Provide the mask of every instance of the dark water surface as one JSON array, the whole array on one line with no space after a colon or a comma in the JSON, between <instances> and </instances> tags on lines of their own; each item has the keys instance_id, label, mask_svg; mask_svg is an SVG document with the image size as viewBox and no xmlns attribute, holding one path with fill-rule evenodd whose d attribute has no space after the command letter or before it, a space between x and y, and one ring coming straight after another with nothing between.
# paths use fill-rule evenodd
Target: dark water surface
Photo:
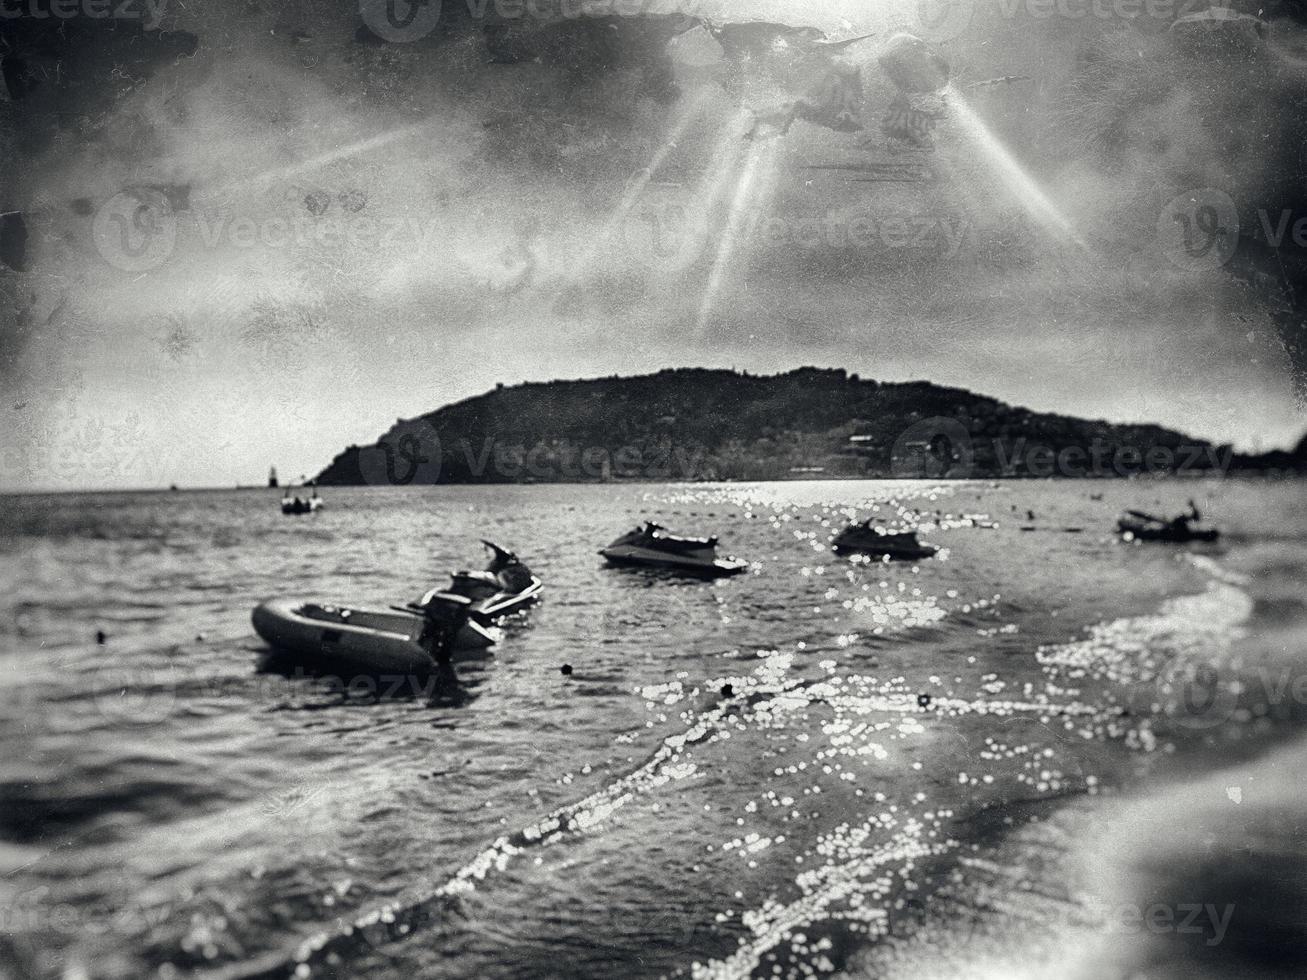
<instances>
[{"instance_id":1,"label":"dark water surface","mask_svg":"<svg viewBox=\"0 0 1307 980\"><path fill-rule=\"evenodd\" d=\"M865 957L979 900L959 897L1033 854L1015 835L1069 805L1094 815L1123 794L1138 794L1296 740L1305 713L1292 683L1304 673L1307 504L1300 484L1026 483L948 485L843 482L746 485L458 488L332 491L320 515L285 519L268 492L27 496L0 500L0 731L5 749L0 776L0 969L18 977L227 976L540 977L804 975L889 968ZM516 548L547 583L545 602L513 624L492 658L461 665L458 695L379 689L374 679L305 677L269 653L248 626L253 605L280 593L380 604L407 600L480 558L480 536ZM724 549L756 562L748 575L709 584L605 568L594 551L641 518L722 536ZM873 507L905 517L944 552L919 564L857 564L830 555L829 538ZM1228 532L1220 545L1193 549L1123 545L1109 533L1123 505L1179 510L1190 495ZM1073 860L1074 833L1036 848L1046 864ZM994 963L1025 940L989 926ZM1272 843L1292 849L1291 823L1273 823Z\"/></svg>"}]
</instances>

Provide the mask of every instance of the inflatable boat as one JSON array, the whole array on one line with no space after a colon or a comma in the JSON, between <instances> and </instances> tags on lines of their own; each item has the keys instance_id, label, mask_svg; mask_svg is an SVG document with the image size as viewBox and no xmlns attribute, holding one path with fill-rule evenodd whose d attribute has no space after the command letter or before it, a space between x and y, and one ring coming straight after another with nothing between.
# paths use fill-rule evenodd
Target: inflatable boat
<instances>
[{"instance_id":1,"label":"inflatable boat","mask_svg":"<svg viewBox=\"0 0 1307 980\"><path fill-rule=\"evenodd\" d=\"M659 525L647 522L617 539L599 552L610 564L621 566L635 566L659 568L712 577L737 574L747 570L748 562L734 557L718 558L716 552L718 537L690 538L673 535Z\"/></svg>"},{"instance_id":2,"label":"inflatable boat","mask_svg":"<svg viewBox=\"0 0 1307 980\"><path fill-rule=\"evenodd\" d=\"M349 665L369 672L387 674L420 674L433 669L434 660L417 642L423 627L423 618L415 607L382 609L354 607L323 603L307 599L281 598L263 602L253 610L252 623L257 634L272 646L309 660L323 661L325 665ZM459 632L454 649L454 658L490 647L499 640L499 629L470 617Z\"/></svg>"}]
</instances>

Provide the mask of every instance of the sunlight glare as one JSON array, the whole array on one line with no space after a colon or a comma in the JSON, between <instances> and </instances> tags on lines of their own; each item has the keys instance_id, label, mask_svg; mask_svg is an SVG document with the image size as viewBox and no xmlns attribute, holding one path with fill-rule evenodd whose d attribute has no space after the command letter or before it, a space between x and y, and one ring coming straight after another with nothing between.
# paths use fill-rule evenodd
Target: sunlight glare
<instances>
[{"instance_id":1,"label":"sunlight glare","mask_svg":"<svg viewBox=\"0 0 1307 980\"><path fill-rule=\"evenodd\" d=\"M960 92L951 85L948 90L948 101L960 128L979 148L984 158L995 170L1007 188L1037 222L1047 230L1083 249L1087 249L1086 244L1075 231L1071 223L1045 194L1036 182L968 104Z\"/></svg>"},{"instance_id":2,"label":"sunlight glare","mask_svg":"<svg viewBox=\"0 0 1307 980\"><path fill-rule=\"evenodd\" d=\"M740 174L723 233L705 291L697 322L699 336L705 333L718 297L739 241L749 205L755 201L764 202L772 187L779 144L775 139L752 143L744 166ZM764 191L755 195L755 184L761 175Z\"/></svg>"}]
</instances>

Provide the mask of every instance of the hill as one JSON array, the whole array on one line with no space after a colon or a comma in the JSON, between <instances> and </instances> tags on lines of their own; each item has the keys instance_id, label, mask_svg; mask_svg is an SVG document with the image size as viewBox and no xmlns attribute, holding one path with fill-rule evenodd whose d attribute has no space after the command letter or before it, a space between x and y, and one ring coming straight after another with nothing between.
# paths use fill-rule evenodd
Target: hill
<instances>
[{"instance_id":1,"label":"hill","mask_svg":"<svg viewBox=\"0 0 1307 980\"><path fill-rule=\"evenodd\" d=\"M349 446L316 478L319 485L550 482L621 480L757 480L835 477L1119 477L1146 474L1209 473L1261 467L1259 461L1155 425L1123 425L1038 413L966 391L922 382L882 384L835 369L803 368L771 377L711 369L669 369L650 375L503 386L412 420L400 420L372 446ZM1301 461L1302 446L1275 459L1289 468Z\"/></svg>"}]
</instances>

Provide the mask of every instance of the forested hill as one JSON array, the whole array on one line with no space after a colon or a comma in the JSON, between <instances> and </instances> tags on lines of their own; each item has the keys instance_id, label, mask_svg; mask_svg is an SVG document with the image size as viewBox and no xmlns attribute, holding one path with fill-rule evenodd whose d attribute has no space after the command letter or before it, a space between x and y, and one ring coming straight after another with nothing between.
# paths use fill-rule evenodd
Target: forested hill
<instances>
[{"instance_id":1,"label":"forested hill","mask_svg":"<svg viewBox=\"0 0 1307 980\"><path fill-rule=\"evenodd\" d=\"M804 368L771 377L708 369L665 370L653 375L503 386L412 420L401 420L373 445L348 447L316 479L322 485L542 482L617 480L752 480L836 477L959 477L1126 476L1145 473L1210 471L1244 463L1227 450L1154 425L1118 425L1034 412L963 390L926 383L878 383L835 369Z\"/></svg>"}]
</instances>

